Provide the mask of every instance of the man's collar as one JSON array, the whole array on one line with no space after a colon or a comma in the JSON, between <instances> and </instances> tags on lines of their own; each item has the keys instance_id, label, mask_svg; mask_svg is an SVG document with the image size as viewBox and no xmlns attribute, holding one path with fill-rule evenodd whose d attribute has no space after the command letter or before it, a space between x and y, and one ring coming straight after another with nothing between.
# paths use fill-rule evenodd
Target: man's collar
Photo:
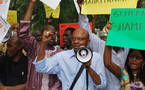
<instances>
[{"instance_id":1,"label":"man's collar","mask_svg":"<svg viewBox=\"0 0 145 90\"><path fill-rule=\"evenodd\" d=\"M70 57L71 58L72 58L76 56L73 48L71 51L70 49L70 54L71 52Z\"/></svg>"}]
</instances>

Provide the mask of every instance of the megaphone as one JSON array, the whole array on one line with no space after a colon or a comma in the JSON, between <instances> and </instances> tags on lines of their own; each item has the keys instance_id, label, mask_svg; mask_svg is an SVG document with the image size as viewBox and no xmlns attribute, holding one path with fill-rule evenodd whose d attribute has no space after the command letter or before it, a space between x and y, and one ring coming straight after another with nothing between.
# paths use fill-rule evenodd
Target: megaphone
<instances>
[{"instance_id":1,"label":"megaphone","mask_svg":"<svg viewBox=\"0 0 145 90\"><path fill-rule=\"evenodd\" d=\"M12 30L10 28L7 33L3 39L2 42L5 42L9 40L12 35Z\"/></svg>"},{"instance_id":2,"label":"megaphone","mask_svg":"<svg viewBox=\"0 0 145 90\"><path fill-rule=\"evenodd\" d=\"M76 57L79 62L84 63L88 62L92 59L93 55L92 50L90 48L86 47L81 47L76 53Z\"/></svg>"}]
</instances>

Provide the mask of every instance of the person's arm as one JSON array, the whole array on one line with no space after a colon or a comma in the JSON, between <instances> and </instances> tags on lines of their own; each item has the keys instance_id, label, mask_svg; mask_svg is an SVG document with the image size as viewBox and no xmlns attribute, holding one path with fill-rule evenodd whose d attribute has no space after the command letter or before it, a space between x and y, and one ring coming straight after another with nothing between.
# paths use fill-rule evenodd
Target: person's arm
<instances>
[{"instance_id":1,"label":"person's arm","mask_svg":"<svg viewBox=\"0 0 145 90\"><path fill-rule=\"evenodd\" d=\"M49 41L50 41L53 36L53 33L52 33L48 31L44 31L42 37L41 43L40 44L40 48L39 46L37 57L38 55L37 61L41 61L45 56L45 51Z\"/></svg>"},{"instance_id":2,"label":"person's arm","mask_svg":"<svg viewBox=\"0 0 145 90\"><path fill-rule=\"evenodd\" d=\"M141 8L142 6L141 0L138 0L137 5L136 9L137 8Z\"/></svg>"},{"instance_id":3,"label":"person's arm","mask_svg":"<svg viewBox=\"0 0 145 90\"><path fill-rule=\"evenodd\" d=\"M40 44L40 46L38 50L37 57L33 63L35 66L37 72L46 73L51 74L55 74L60 71L58 67L59 63L58 61L60 60L60 56L58 55L57 54L49 58L45 58L45 51L48 44L49 40L51 40L51 37L54 35L50 33L51 32L45 31L43 33L42 40Z\"/></svg>"},{"instance_id":4,"label":"person's arm","mask_svg":"<svg viewBox=\"0 0 145 90\"><path fill-rule=\"evenodd\" d=\"M28 7L23 20L26 21L30 21L32 16L32 12L34 7L37 0L30 0Z\"/></svg>"},{"instance_id":5,"label":"person's arm","mask_svg":"<svg viewBox=\"0 0 145 90\"><path fill-rule=\"evenodd\" d=\"M84 66L88 72L95 84L97 85L101 84L101 80L99 76L92 68L91 66L90 68L91 62L90 60L89 62L85 63Z\"/></svg>"},{"instance_id":6,"label":"person's arm","mask_svg":"<svg viewBox=\"0 0 145 90\"><path fill-rule=\"evenodd\" d=\"M104 63L106 67L107 67L109 71L113 73L113 74L119 78L120 78L120 75L121 67L120 67L114 63L112 61L112 47L110 46L105 46L104 57Z\"/></svg>"},{"instance_id":7,"label":"person's arm","mask_svg":"<svg viewBox=\"0 0 145 90\"><path fill-rule=\"evenodd\" d=\"M96 27L95 23L96 24L97 15L92 15L93 20L92 21L92 32L95 33L96 33L95 30L95 25Z\"/></svg>"},{"instance_id":8,"label":"person's arm","mask_svg":"<svg viewBox=\"0 0 145 90\"><path fill-rule=\"evenodd\" d=\"M79 15L79 19L80 27L83 28L88 32L89 32L90 41L89 46L92 50L99 53L103 53L103 49L105 44L104 45L104 41L99 38L98 36L91 32L91 29L88 23L88 17L85 15Z\"/></svg>"},{"instance_id":9,"label":"person's arm","mask_svg":"<svg viewBox=\"0 0 145 90\"><path fill-rule=\"evenodd\" d=\"M90 35L92 33L91 30L91 29L89 25L89 21L87 15L85 15L79 14L79 19L80 27L85 29L88 33L89 32Z\"/></svg>"},{"instance_id":10,"label":"person's arm","mask_svg":"<svg viewBox=\"0 0 145 90\"><path fill-rule=\"evenodd\" d=\"M91 61L92 62L90 62L86 64L85 65L86 70L87 69L90 76L92 80L93 81L89 84L93 84L96 88L104 88L106 85L107 79L106 81L105 69L103 61L103 57L99 54L95 53L93 53L93 57Z\"/></svg>"},{"instance_id":11,"label":"person's arm","mask_svg":"<svg viewBox=\"0 0 145 90\"><path fill-rule=\"evenodd\" d=\"M30 22L32 14L33 9L36 2L36 0L30 0L29 5L23 20L20 21L20 30L18 32L18 36L22 43L23 43L24 47L27 52L28 55L31 56L32 56L32 52L37 51L36 48L37 48L37 44L38 44L34 37L32 37L29 33Z\"/></svg>"}]
</instances>

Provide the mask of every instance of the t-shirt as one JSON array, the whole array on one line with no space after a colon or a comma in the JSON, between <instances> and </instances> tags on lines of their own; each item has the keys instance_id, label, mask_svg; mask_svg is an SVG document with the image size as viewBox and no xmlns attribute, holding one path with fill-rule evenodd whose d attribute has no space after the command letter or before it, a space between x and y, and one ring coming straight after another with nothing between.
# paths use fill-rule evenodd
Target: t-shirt
<instances>
[{"instance_id":1,"label":"t-shirt","mask_svg":"<svg viewBox=\"0 0 145 90\"><path fill-rule=\"evenodd\" d=\"M28 61L26 56L23 55L18 62L14 62L12 57L5 56L1 56L0 59L0 80L2 83L3 84L7 86L12 86L16 85L23 84L26 82L27 78L27 68L28 64L27 61Z\"/></svg>"}]
</instances>

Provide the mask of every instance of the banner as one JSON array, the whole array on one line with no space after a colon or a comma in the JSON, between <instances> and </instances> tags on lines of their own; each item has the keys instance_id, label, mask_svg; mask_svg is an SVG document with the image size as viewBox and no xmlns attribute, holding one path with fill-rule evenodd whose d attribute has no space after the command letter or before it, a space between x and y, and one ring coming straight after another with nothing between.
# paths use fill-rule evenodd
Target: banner
<instances>
[{"instance_id":1,"label":"banner","mask_svg":"<svg viewBox=\"0 0 145 90\"><path fill-rule=\"evenodd\" d=\"M17 11L15 10L9 10L8 12L7 21L10 22L8 23L12 25L13 24L17 24L18 23L17 18Z\"/></svg>"},{"instance_id":2,"label":"banner","mask_svg":"<svg viewBox=\"0 0 145 90\"><path fill-rule=\"evenodd\" d=\"M145 50L145 22L144 24L145 18L145 9L113 9L110 17L112 23L112 27L111 30L109 30L107 41L106 40L107 45L122 47L128 48L143 49Z\"/></svg>"},{"instance_id":3,"label":"banner","mask_svg":"<svg viewBox=\"0 0 145 90\"><path fill-rule=\"evenodd\" d=\"M9 8L10 0L0 0L0 16L2 16L5 20L7 17L8 10Z\"/></svg>"},{"instance_id":4,"label":"banner","mask_svg":"<svg viewBox=\"0 0 145 90\"><path fill-rule=\"evenodd\" d=\"M59 18L60 14L60 5L54 10L45 4L44 5L46 16L46 18L51 18L49 17L55 18Z\"/></svg>"},{"instance_id":5,"label":"banner","mask_svg":"<svg viewBox=\"0 0 145 90\"><path fill-rule=\"evenodd\" d=\"M50 7L55 10L58 6L61 1L62 0L54 0L56 1L52 0L39 0Z\"/></svg>"},{"instance_id":6,"label":"banner","mask_svg":"<svg viewBox=\"0 0 145 90\"><path fill-rule=\"evenodd\" d=\"M7 21L0 16L0 44L4 38L10 27L10 26Z\"/></svg>"},{"instance_id":7,"label":"banner","mask_svg":"<svg viewBox=\"0 0 145 90\"><path fill-rule=\"evenodd\" d=\"M74 28L75 29L80 28L80 24L78 23L61 23L63 24L59 24L59 28L60 32L59 30L60 43L61 48L63 45L63 36L65 29L70 28ZM89 23L91 28L92 31L92 23Z\"/></svg>"},{"instance_id":8,"label":"banner","mask_svg":"<svg viewBox=\"0 0 145 90\"><path fill-rule=\"evenodd\" d=\"M82 5L82 9L81 13L84 14L110 14L112 8L136 8L137 4L137 1L139 0L84 0L84 4Z\"/></svg>"}]
</instances>

